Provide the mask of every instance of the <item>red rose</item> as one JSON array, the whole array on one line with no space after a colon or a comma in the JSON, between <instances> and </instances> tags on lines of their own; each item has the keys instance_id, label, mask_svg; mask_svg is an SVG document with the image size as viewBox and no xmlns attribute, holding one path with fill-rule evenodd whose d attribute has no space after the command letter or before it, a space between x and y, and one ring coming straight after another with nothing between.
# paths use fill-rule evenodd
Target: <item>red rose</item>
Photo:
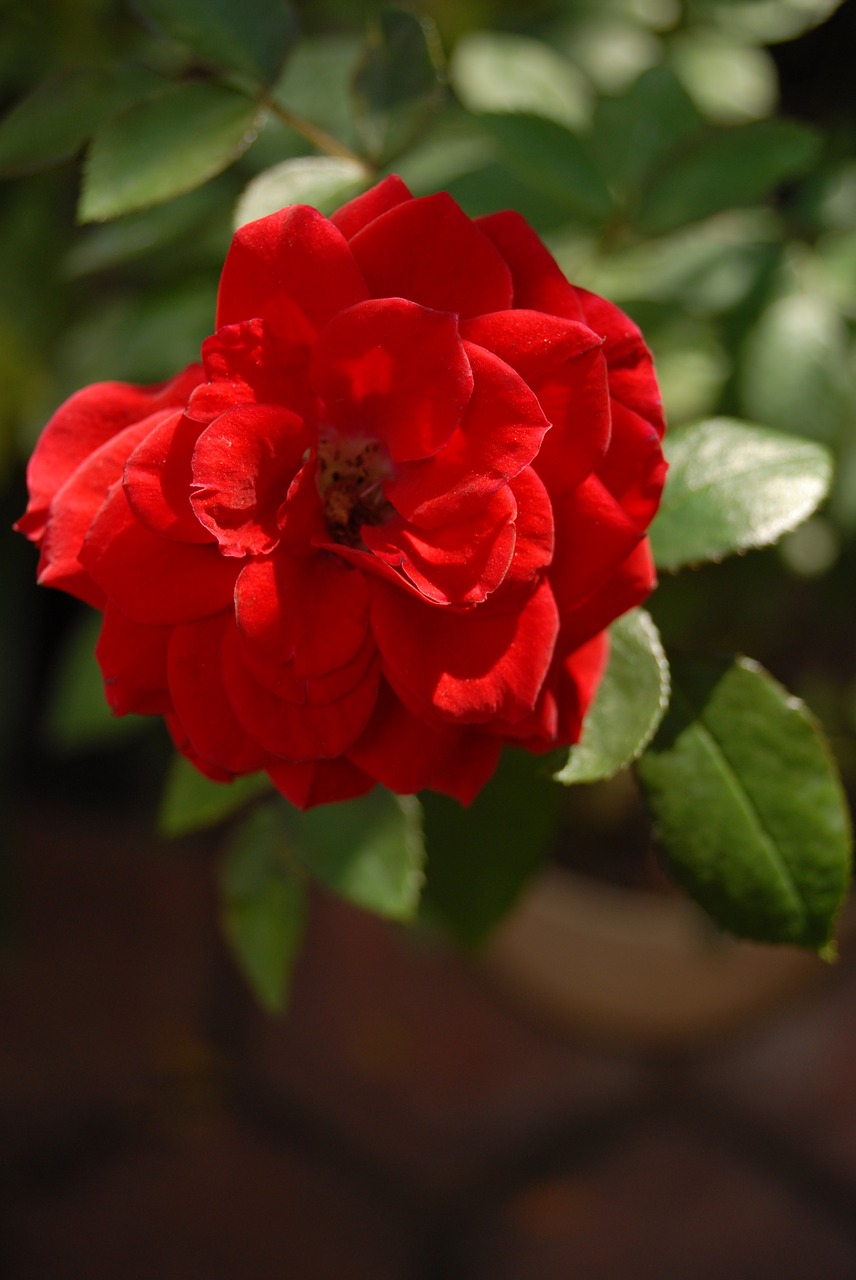
<instances>
[{"instance_id":1,"label":"red rose","mask_svg":"<svg viewBox=\"0 0 856 1280\"><path fill-rule=\"evenodd\" d=\"M539 751L575 741L605 662L607 624L646 596L655 582L645 532L655 512L664 479L661 405L648 353L636 327L611 304L570 285L533 231L511 211L471 221L446 193L416 199L392 176L327 219L310 207L294 206L241 228L222 271L216 333L203 344L202 362L156 388L108 382L83 389L64 404L47 425L29 466L30 504L18 527L40 546L39 582L64 589L105 612L97 653L113 712L163 714L178 749L216 780L264 768L284 795L301 807L361 794L378 782L400 793L431 787L469 801L492 774L504 743Z\"/></svg>"}]
</instances>

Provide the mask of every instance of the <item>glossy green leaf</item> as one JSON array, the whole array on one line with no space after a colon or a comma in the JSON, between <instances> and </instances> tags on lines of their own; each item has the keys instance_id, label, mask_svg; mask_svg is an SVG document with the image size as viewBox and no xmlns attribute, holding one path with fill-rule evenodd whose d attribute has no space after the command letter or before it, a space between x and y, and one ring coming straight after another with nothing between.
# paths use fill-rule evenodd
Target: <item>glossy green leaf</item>
<instances>
[{"instance_id":1,"label":"glossy green leaf","mask_svg":"<svg viewBox=\"0 0 856 1280\"><path fill-rule=\"evenodd\" d=\"M809 517L829 491L833 465L827 449L816 443L726 418L715 418L687 427L664 441L670 468L661 506L649 532L656 565L669 570L709 560L717 561L732 552L768 545Z\"/></svg>"},{"instance_id":2,"label":"glossy green leaf","mask_svg":"<svg viewBox=\"0 0 856 1280\"><path fill-rule=\"evenodd\" d=\"M279 1012L286 1004L292 967L303 935L306 911L305 883L289 852L278 806L267 805L254 812L237 830L230 841L220 875L222 927L239 964L260 1002L270 1011Z\"/></svg>"},{"instance_id":3,"label":"glossy green leaf","mask_svg":"<svg viewBox=\"0 0 856 1280\"><path fill-rule=\"evenodd\" d=\"M564 203L569 217L577 216L598 221L608 217L613 210L612 198L587 142L556 122L534 115L512 114L486 114L479 117L485 129L497 141L502 157L515 175Z\"/></svg>"},{"instance_id":4,"label":"glossy green leaf","mask_svg":"<svg viewBox=\"0 0 856 1280\"><path fill-rule=\"evenodd\" d=\"M163 84L159 77L143 68L120 66L114 75L102 70L66 70L53 74L39 84L9 111L0 124L0 174L6 175L25 172L63 162L76 154L104 118Z\"/></svg>"},{"instance_id":5,"label":"glossy green leaf","mask_svg":"<svg viewBox=\"0 0 856 1280\"><path fill-rule=\"evenodd\" d=\"M776 300L765 311L747 339L742 355L741 395L747 413L772 426L832 443L849 438L856 413L856 379L850 363L850 339L847 327L835 307L820 292L798 290Z\"/></svg>"},{"instance_id":6,"label":"glossy green leaf","mask_svg":"<svg viewBox=\"0 0 856 1280\"><path fill-rule=\"evenodd\" d=\"M698 221L723 210L750 206L763 200L782 182L806 172L816 160L819 149L819 136L806 126L788 120L774 119L706 133L676 151L651 178L635 214L636 225L646 234L658 235Z\"/></svg>"},{"instance_id":7,"label":"glossy green leaf","mask_svg":"<svg viewBox=\"0 0 856 1280\"><path fill-rule=\"evenodd\" d=\"M322 128L341 142L356 148L359 142L354 123L350 87L362 48L361 40L349 35L309 37L301 38L289 60L285 73L274 88L273 97L286 109Z\"/></svg>"},{"instance_id":8,"label":"glossy green leaf","mask_svg":"<svg viewBox=\"0 0 856 1280\"><path fill-rule=\"evenodd\" d=\"M190 191L231 164L252 142L261 119L260 107L241 94L224 87L206 83L189 83L177 85L114 116L95 133L87 158L79 214L81 221L99 221L153 205Z\"/></svg>"},{"instance_id":9,"label":"glossy green leaf","mask_svg":"<svg viewBox=\"0 0 856 1280\"><path fill-rule=\"evenodd\" d=\"M566 764L555 776L555 780L566 784L588 783L612 777L639 756L651 740L663 716L669 700L669 668L656 627L647 612L635 608L610 627L610 653L607 667L593 703L586 717L580 742L571 748Z\"/></svg>"},{"instance_id":10,"label":"glossy green leaf","mask_svg":"<svg viewBox=\"0 0 856 1280\"><path fill-rule=\"evenodd\" d=\"M194 55L218 66L243 73L264 84L271 84L279 76L298 31L296 15L287 0L150 0L133 0L134 7L145 20L191 50Z\"/></svg>"},{"instance_id":11,"label":"glossy green leaf","mask_svg":"<svg viewBox=\"0 0 856 1280\"><path fill-rule=\"evenodd\" d=\"M833 926L850 878L851 834L847 806L838 775L821 732L804 704L785 690L757 664L744 658L672 658L673 695L669 712L651 747L636 765L669 870L720 926L742 937L824 950L830 947Z\"/></svg>"},{"instance_id":12,"label":"glossy green leaf","mask_svg":"<svg viewBox=\"0 0 856 1280\"><path fill-rule=\"evenodd\" d=\"M622 192L633 192L641 179L652 170L667 152L702 127L702 117L671 69L660 66L645 73L620 95L605 95L598 98L593 120L592 147L600 165L615 190Z\"/></svg>"},{"instance_id":13,"label":"glossy green leaf","mask_svg":"<svg viewBox=\"0 0 856 1280\"><path fill-rule=\"evenodd\" d=\"M100 613L87 611L65 639L52 680L44 723L44 736L49 746L64 751L86 749L111 743L137 734L151 723L147 718L134 715L119 717L113 715L106 701L101 673L95 657L95 648L102 621Z\"/></svg>"},{"instance_id":14,"label":"glossy green leaf","mask_svg":"<svg viewBox=\"0 0 856 1280\"><path fill-rule=\"evenodd\" d=\"M497 773L466 809L453 799L430 792L422 794L428 862L427 879L421 909L426 920L438 923L466 946L479 946L507 913L549 851L555 837L563 791L551 780L545 759L519 750L505 749Z\"/></svg>"},{"instance_id":15,"label":"glossy green leaf","mask_svg":"<svg viewBox=\"0 0 856 1280\"><path fill-rule=\"evenodd\" d=\"M200 829L215 826L231 817L256 798L269 794L272 788L266 774L260 773L240 777L231 782L215 782L203 775L184 756L176 755L172 761L161 800L158 825L161 834L171 838L178 837Z\"/></svg>"},{"instance_id":16,"label":"glossy green leaf","mask_svg":"<svg viewBox=\"0 0 856 1280\"><path fill-rule=\"evenodd\" d=\"M320 806L304 813L289 809L287 813L288 828L296 851L309 869L328 887L355 904L384 916L403 920L412 917L417 908L423 881L424 848L421 807L414 797L396 796L382 788L376 788L367 795L347 802Z\"/></svg>"},{"instance_id":17,"label":"glossy green leaf","mask_svg":"<svg viewBox=\"0 0 856 1280\"><path fill-rule=\"evenodd\" d=\"M457 43L450 67L451 84L464 106L472 112L524 112L546 117L572 128L584 126L590 111L591 87L570 60L544 42L529 37L498 32L475 32L465 36Z\"/></svg>"},{"instance_id":18,"label":"glossy green leaf","mask_svg":"<svg viewBox=\"0 0 856 1280\"><path fill-rule=\"evenodd\" d=\"M235 214L236 227L273 213L287 205L298 204L310 205L327 215L365 189L370 182L364 165L343 158L323 156L311 156L289 159L260 174L249 184L240 197Z\"/></svg>"},{"instance_id":19,"label":"glossy green leaf","mask_svg":"<svg viewBox=\"0 0 856 1280\"><path fill-rule=\"evenodd\" d=\"M368 153L378 163L386 161L405 147L428 122L442 103L444 93L442 79L442 54L436 29L429 18L399 9L385 9L370 24L365 50L355 73L352 86L355 124Z\"/></svg>"}]
</instances>

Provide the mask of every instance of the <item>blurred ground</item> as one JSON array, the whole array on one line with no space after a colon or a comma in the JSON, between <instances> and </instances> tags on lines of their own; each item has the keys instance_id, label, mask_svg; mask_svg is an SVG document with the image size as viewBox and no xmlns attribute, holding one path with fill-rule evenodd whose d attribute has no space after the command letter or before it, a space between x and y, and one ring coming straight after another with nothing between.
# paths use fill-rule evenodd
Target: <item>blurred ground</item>
<instances>
[{"instance_id":1,"label":"blurred ground","mask_svg":"<svg viewBox=\"0 0 856 1280\"><path fill-rule=\"evenodd\" d=\"M288 1018L271 1021L256 1010L216 936L211 851L200 841L156 846L133 823L29 804L19 815L13 876L19 908L0 972L0 1166L4 1202L2 1267L11 1280L208 1280L294 1276L306 1280L639 1280L842 1278L856 1276L856 958L852 951L811 990L719 1042L669 1054L602 1048L553 1032L510 1003L477 967L444 949L329 899L318 899Z\"/></svg>"}]
</instances>

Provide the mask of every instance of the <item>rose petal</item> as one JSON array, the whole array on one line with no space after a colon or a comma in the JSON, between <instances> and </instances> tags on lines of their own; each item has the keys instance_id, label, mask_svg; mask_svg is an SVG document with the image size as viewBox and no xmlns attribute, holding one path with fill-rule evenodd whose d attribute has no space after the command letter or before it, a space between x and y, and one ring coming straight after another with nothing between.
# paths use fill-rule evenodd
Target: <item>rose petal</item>
<instances>
[{"instance_id":1,"label":"rose petal","mask_svg":"<svg viewBox=\"0 0 856 1280\"><path fill-rule=\"evenodd\" d=\"M262 316L268 321L274 334L299 343L308 340L325 323L339 311L369 296L362 276L343 235L333 224L309 206L295 205L241 227L234 236L221 277L217 310L217 328Z\"/></svg>"},{"instance_id":2,"label":"rose petal","mask_svg":"<svg viewBox=\"0 0 856 1280\"><path fill-rule=\"evenodd\" d=\"M551 660L558 629L558 611L551 590L544 580L530 592L502 589L477 608L460 611L426 606L376 579L371 580L373 629L382 657L384 674L401 699L413 712L465 724L483 722L499 717L514 723L532 711Z\"/></svg>"},{"instance_id":3,"label":"rose petal","mask_svg":"<svg viewBox=\"0 0 856 1280\"><path fill-rule=\"evenodd\" d=\"M656 586L656 574L647 538L642 540L634 550L599 587L583 600L575 603L560 601L563 644L569 651L580 646L628 610L643 602Z\"/></svg>"},{"instance_id":4,"label":"rose petal","mask_svg":"<svg viewBox=\"0 0 856 1280\"><path fill-rule=\"evenodd\" d=\"M434 529L422 530L398 517L387 525L363 528L364 542L376 555L402 571L427 599L443 604L469 604L482 602L503 581L512 559L516 537L514 521L517 513L517 504L509 486L504 486L489 498L483 510L468 519Z\"/></svg>"},{"instance_id":5,"label":"rose petal","mask_svg":"<svg viewBox=\"0 0 856 1280\"><path fill-rule=\"evenodd\" d=\"M509 486L517 504L517 514L515 523L516 539L513 558L506 577L507 581L521 584L530 583L537 573L545 569L551 564L554 552L555 534L552 507L546 488L532 467L528 467L511 480Z\"/></svg>"},{"instance_id":6,"label":"rose petal","mask_svg":"<svg viewBox=\"0 0 856 1280\"><path fill-rule=\"evenodd\" d=\"M245 405L225 412L201 433L193 453L191 506L199 522L215 536L224 555L232 557L269 553L280 541L278 517L290 484L301 464L310 439L301 419L286 409L265 405Z\"/></svg>"},{"instance_id":7,"label":"rose petal","mask_svg":"<svg viewBox=\"0 0 856 1280\"><path fill-rule=\"evenodd\" d=\"M413 199L410 191L400 178L393 174L380 181L368 191L356 197L341 207L331 215L330 220L342 233L349 240L377 217L398 205Z\"/></svg>"},{"instance_id":8,"label":"rose petal","mask_svg":"<svg viewBox=\"0 0 856 1280\"><path fill-rule=\"evenodd\" d=\"M450 314L428 309L400 297L363 302L336 316L318 335L311 368L312 384L323 400L326 419L344 432L384 441L394 462L433 455L446 442L456 428L472 392L473 378L458 332L456 318Z\"/></svg>"},{"instance_id":9,"label":"rose petal","mask_svg":"<svg viewBox=\"0 0 856 1280\"><path fill-rule=\"evenodd\" d=\"M28 465L27 476L30 500L26 513L15 527L35 541L43 534L48 508L53 496L82 462L105 442L128 426L167 408L183 405L193 387L202 379L201 366L192 365L169 381L151 386L144 386L115 382L98 383L82 389L60 406L43 431Z\"/></svg>"},{"instance_id":10,"label":"rose petal","mask_svg":"<svg viewBox=\"0 0 856 1280\"><path fill-rule=\"evenodd\" d=\"M213 535L198 520L190 504L191 459L201 426L178 411L167 416L146 434L128 458L124 471L124 487L129 506L140 523L152 532L187 542L204 543L213 541Z\"/></svg>"},{"instance_id":11,"label":"rose petal","mask_svg":"<svg viewBox=\"0 0 856 1280\"><path fill-rule=\"evenodd\" d=\"M349 242L373 297L402 297L434 309L468 316L510 308L512 301L511 273L497 250L447 193L442 192L401 203L373 220Z\"/></svg>"},{"instance_id":12,"label":"rose petal","mask_svg":"<svg viewBox=\"0 0 856 1280\"><path fill-rule=\"evenodd\" d=\"M195 751L181 722L174 713L167 713L164 718L167 729L177 750L191 762L197 770L210 779L217 782L230 782L234 780L235 775L203 758Z\"/></svg>"},{"instance_id":13,"label":"rose petal","mask_svg":"<svg viewBox=\"0 0 856 1280\"><path fill-rule=\"evenodd\" d=\"M309 342L289 342L277 338L263 319L257 318L242 323L223 326L202 344L202 359L208 381L195 389L187 410L195 419L207 423L227 409L246 403L281 404L304 417L315 409L315 399L308 382L308 369L311 346Z\"/></svg>"},{"instance_id":14,"label":"rose petal","mask_svg":"<svg viewBox=\"0 0 856 1280\"><path fill-rule=\"evenodd\" d=\"M383 785L400 794L415 793L431 785L432 778L442 769L444 761L457 749L463 731L453 726L429 725L406 709L386 683L382 682L376 709L365 731L348 752L348 758Z\"/></svg>"},{"instance_id":15,"label":"rose petal","mask_svg":"<svg viewBox=\"0 0 856 1280\"><path fill-rule=\"evenodd\" d=\"M654 371L652 358L638 327L615 305L583 289L576 288L576 293L588 323L594 331L604 336L609 375L610 392L612 397L651 423L662 438L664 425L662 402Z\"/></svg>"},{"instance_id":16,"label":"rose petal","mask_svg":"<svg viewBox=\"0 0 856 1280\"><path fill-rule=\"evenodd\" d=\"M456 749L444 757L440 767L430 780L430 789L453 797L465 806L470 804L496 771L502 747L501 741L494 736L470 729L461 734Z\"/></svg>"},{"instance_id":17,"label":"rose petal","mask_svg":"<svg viewBox=\"0 0 856 1280\"><path fill-rule=\"evenodd\" d=\"M515 309L476 316L461 323L461 334L463 338L492 352L517 371L536 392L546 380L559 374L567 363L602 346L604 340L584 323L527 309Z\"/></svg>"},{"instance_id":18,"label":"rose petal","mask_svg":"<svg viewBox=\"0 0 856 1280\"><path fill-rule=\"evenodd\" d=\"M122 486L117 483L92 523L80 553L81 563L110 599L134 621L155 625L185 622L220 612L231 603L236 573L234 562L222 557L213 544L199 545L174 541L151 533L135 520L128 505Z\"/></svg>"},{"instance_id":19,"label":"rose petal","mask_svg":"<svg viewBox=\"0 0 856 1280\"><path fill-rule=\"evenodd\" d=\"M569 283L547 248L521 215L513 211L504 211L476 219L476 225L498 250L510 269L513 281L514 306L544 312L574 320L584 321L586 317L576 291Z\"/></svg>"},{"instance_id":20,"label":"rose petal","mask_svg":"<svg viewBox=\"0 0 856 1280\"><path fill-rule=\"evenodd\" d=\"M228 695L238 719L251 736L272 753L296 762L341 756L364 730L375 705L379 679L379 662L374 658L363 677L350 692L340 699L323 705L297 704L278 698L255 680L243 659L241 640L236 630L230 629L225 634L223 646L223 676Z\"/></svg>"},{"instance_id":21,"label":"rose petal","mask_svg":"<svg viewBox=\"0 0 856 1280\"><path fill-rule=\"evenodd\" d=\"M269 767L267 773L275 787L297 808L305 810L322 804L348 800L367 793L376 785L375 779L368 776L346 759L299 763L283 761Z\"/></svg>"},{"instance_id":22,"label":"rose petal","mask_svg":"<svg viewBox=\"0 0 856 1280\"><path fill-rule=\"evenodd\" d=\"M613 404L612 437L609 450L597 470L598 477L619 503L628 516L642 531L648 527L658 508L666 478L667 465L662 453L658 431L652 423L619 403Z\"/></svg>"},{"instance_id":23,"label":"rose petal","mask_svg":"<svg viewBox=\"0 0 856 1280\"><path fill-rule=\"evenodd\" d=\"M194 750L198 755L230 773L239 774L256 771L269 763L269 754L247 734L235 715L223 684L221 656L222 638L227 627L235 630L230 612L178 626L173 629L168 649L168 676L170 692L176 715L180 721Z\"/></svg>"},{"instance_id":24,"label":"rose petal","mask_svg":"<svg viewBox=\"0 0 856 1280\"><path fill-rule=\"evenodd\" d=\"M476 514L489 497L527 466L538 453L549 424L533 392L513 369L493 354L472 344L464 344L475 378L473 392L462 421L447 444L433 457L401 465L385 486L386 496L404 518L425 529Z\"/></svg>"},{"instance_id":25,"label":"rose petal","mask_svg":"<svg viewBox=\"0 0 856 1280\"><path fill-rule=\"evenodd\" d=\"M539 401L552 426L533 465L545 483L555 501L572 491L600 466L607 452L612 432L612 408L609 397L607 364L601 348L583 354L539 389Z\"/></svg>"},{"instance_id":26,"label":"rose petal","mask_svg":"<svg viewBox=\"0 0 856 1280\"><path fill-rule=\"evenodd\" d=\"M95 652L102 673L107 701L114 714L163 714L173 709L167 686L167 648L172 629L167 626L145 626L134 622L113 605L108 604L105 610L101 629Z\"/></svg>"}]
</instances>

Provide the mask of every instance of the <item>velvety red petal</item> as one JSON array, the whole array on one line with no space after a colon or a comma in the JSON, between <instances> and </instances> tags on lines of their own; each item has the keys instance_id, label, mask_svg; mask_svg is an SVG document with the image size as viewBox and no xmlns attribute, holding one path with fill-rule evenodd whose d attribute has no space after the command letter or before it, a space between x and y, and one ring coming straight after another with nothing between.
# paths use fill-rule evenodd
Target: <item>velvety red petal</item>
<instances>
[{"instance_id":1,"label":"velvety red petal","mask_svg":"<svg viewBox=\"0 0 856 1280\"><path fill-rule=\"evenodd\" d=\"M508 265L512 275L515 307L545 312L583 322L586 318L574 287L569 283L547 248L521 215L513 211L504 211L476 219L477 226L492 242Z\"/></svg>"},{"instance_id":2,"label":"velvety red petal","mask_svg":"<svg viewBox=\"0 0 856 1280\"><path fill-rule=\"evenodd\" d=\"M514 723L532 711L551 660L558 629L558 611L550 588L544 580L528 594L502 589L481 606L459 611L422 605L383 582L372 579L372 626L382 656L384 673L404 703L418 715L435 715L461 723L484 722L499 717Z\"/></svg>"},{"instance_id":3,"label":"velvety red petal","mask_svg":"<svg viewBox=\"0 0 856 1280\"><path fill-rule=\"evenodd\" d=\"M235 775L205 759L198 754L193 747L182 723L174 713L169 713L164 716L165 723L168 731L177 750L190 761L199 772L214 781L226 783L234 781Z\"/></svg>"},{"instance_id":4,"label":"velvety red petal","mask_svg":"<svg viewBox=\"0 0 856 1280\"><path fill-rule=\"evenodd\" d=\"M307 677L296 672L293 663L277 664L247 644L242 645L241 656L245 666L256 681L280 699L298 705L323 706L339 700L351 693L365 676L375 657L376 646L372 637L368 635L357 654L345 664L321 675Z\"/></svg>"},{"instance_id":5,"label":"velvety red petal","mask_svg":"<svg viewBox=\"0 0 856 1280\"><path fill-rule=\"evenodd\" d=\"M554 503L554 516L556 523L556 549L550 576L562 616L608 581L641 540L642 532L598 479L593 476L588 479L561 503Z\"/></svg>"},{"instance_id":6,"label":"velvety red petal","mask_svg":"<svg viewBox=\"0 0 856 1280\"><path fill-rule=\"evenodd\" d=\"M455 753L464 731L452 726L428 724L408 711L388 686L382 682L376 709L365 731L348 752L348 758L384 786L399 794L415 793L431 785L431 780L441 769L447 757Z\"/></svg>"},{"instance_id":7,"label":"velvety red petal","mask_svg":"<svg viewBox=\"0 0 856 1280\"><path fill-rule=\"evenodd\" d=\"M167 626L145 626L134 622L113 605L107 604L95 653L102 673L107 701L114 714L162 714L172 709L168 693L167 662L167 648L172 629Z\"/></svg>"},{"instance_id":8,"label":"velvety red petal","mask_svg":"<svg viewBox=\"0 0 856 1280\"><path fill-rule=\"evenodd\" d=\"M512 277L500 253L447 193L442 192L401 203L373 220L349 242L373 297L402 297L435 309L470 316L509 308L512 303Z\"/></svg>"},{"instance_id":9,"label":"velvety red petal","mask_svg":"<svg viewBox=\"0 0 856 1280\"><path fill-rule=\"evenodd\" d=\"M513 369L493 354L480 347L464 343L475 378L473 392L462 421L447 445L433 457L400 465L398 473L385 484L385 494L404 518L427 529L477 513L488 498L533 461L550 426L534 393Z\"/></svg>"},{"instance_id":10,"label":"velvety red petal","mask_svg":"<svg viewBox=\"0 0 856 1280\"><path fill-rule=\"evenodd\" d=\"M376 781L346 759L298 763L282 761L268 768L267 773L275 787L297 808L304 810L323 804L348 800L365 794L376 785Z\"/></svg>"},{"instance_id":11,"label":"velvety red petal","mask_svg":"<svg viewBox=\"0 0 856 1280\"><path fill-rule=\"evenodd\" d=\"M194 364L167 382L149 386L112 382L95 384L78 391L57 410L44 429L28 465L27 476L30 498L27 511L15 527L35 541L43 532L49 505L54 495L82 462L105 442L130 425L159 411L184 404L193 387L202 379L201 367Z\"/></svg>"},{"instance_id":12,"label":"velvety red petal","mask_svg":"<svg viewBox=\"0 0 856 1280\"><path fill-rule=\"evenodd\" d=\"M582 355L539 388L539 399L546 415L552 423L534 465L555 500L573 490L601 464L610 442L612 429L612 408L609 397L607 367L602 349L598 348Z\"/></svg>"},{"instance_id":13,"label":"velvety red petal","mask_svg":"<svg viewBox=\"0 0 856 1280\"><path fill-rule=\"evenodd\" d=\"M646 529L657 511L665 482L668 467L661 450L659 434L652 423L619 403L614 403L612 419L612 437L609 450L597 470L598 477L640 529Z\"/></svg>"},{"instance_id":14,"label":"velvety red petal","mask_svg":"<svg viewBox=\"0 0 856 1280\"><path fill-rule=\"evenodd\" d=\"M198 756L231 773L239 774L257 771L270 761L268 753L247 734L235 715L223 684L221 657L222 638L227 627L235 628L229 612L199 621L177 626L173 629L168 649L168 681L175 712Z\"/></svg>"},{"instance_id":15,"label":"velvety red petal","mask_svg":"<svg viewBox=\"0 0 856 1280\"><path fill-rule=\"evenodd\" d=\"M513 558L506 576L506 581L524 584L532 581L536 574L549 566L553 558L555 537L552 507L547 490L532 467L528 467L511 480L509 486L517 504L517 514L515 523L516 539Z\"/></svg>"},{"instance_id":16,"label":"velvety red petal","mask_svg":"<svg viewBox=\"0 0 856 1280\"><path fill-rule=\"evenodd\" d=\"M492 352L517 371L536 392L542 383L559 373L567 363L602 346L604 340L583 322L526 309L515 309L476 316L461 323L461 334L463 338Z\"/></svg>"},{"instance_id":17,"label":"velvety red petal","mask_svg":"<svg viewBox=\"0 0 856 1280\"><path fill-rule=\"evenodd\" d=\"M280 664L292 660L296 674L307 678L322 676L351 662L362 648L368 633L369 593L364 577L341 561L325 555L299 560L284 553L251 562L240 572L235 591L236 620L244 639L269 661Z\"/></svg>"},{"instance_id":18,"label":"velvety red petal","mask_svg":"<svg viewBox=\"0 0 856 1280\"><path fill-rule=\"evenodd\" d=\"M661 398L654 371L652 358L640 331L633 321L611 302L578 287L576 292L588 323L594 331L604 336L611 395L622 404L651 423L661 437L665 428Z\"/></svg>"},{"instance_id":19,"label":"velvety red petal","mask_svg":"<svg viewBox=\"0 0 856 1280\"><path fill-rule=\"evenodd\" d=\"M311 368L312 383L323 400L326 420L346 433L384 441L394 462L422 458L438 451L456 428L472 392L473 378L454 315L428 309L399 297L367 301L337 315L318 335Z\"/></svg>"},{"instance_id":20,"label":"velvety red petal","mask_svg":"<svg viewBox=\"0 0 856 1280\"><path fill-rule=\"evenodd\" d=\"M413 198L408 188L397 175L389 175L370 189L339 208L329 219L348 240L375 219L392 208Z\"/></svg>"},{"instance_id":21,"label":"velvety red petal","mask_svg":"<svg viewBox=\"0 0 856 1280\"><path fill-rule=\"evenodd\" d=\"M575 604L566 603L561 614L561 633L563 646L569 651L575 649L606 628L617 618L630 609L642 603L656 586L656 573L650 551L648 540L644 539L604 582L585 599Z\"/></svg>"},{"instance_id":22,"label":"velvety red petal","mask_svg":"<svg viewBox=\"0 0 856 1280\"><path fill-rule=\"evenodd\" d=\"M279 514L290 484L302 462L309 438L301 419L283 408L266 405L245 405L225 412L201 433L193 453L191 506L199 522L215 536L224 555L234 557L269 553L280 541Z\"/></svg>"},{"instance_id":23,"label":"velvety red petal","mask_svg":"<svg viewBox=\"0 0 856 1280\"><path fill-rule=\"evenodd\" d=\"M236 630L230 629L223 638L223 673L227 692L238 719L250 735L272 753L296 762L340 756L349 748L366 726L376 701L379 678L378 661L373 660L362 678L351 691L338 700L320 705L299 704L278 698L256 680L244 661L241 640Z\"/></svg>"},{"instance_id":24,"label":"velvety red petal","mask_svg":"<svg viewBox=\"0 0 856 1280\"><path fill-rule=\"evenodd\" d=\"M429 789L448 795L466 806L472 802L496 771L503 743L494 736L470 729L460 735L455 749L444 757L442 764L430 781Z\"/></svg>"},{"instance_id":25,"label":"velvety red petal","mask_svg":"<svg viewBox=\"0 0 856 1280\"><path fill-rule=\"evenodd\" d=\"M130 510L121 484L116 484L91 526L80 554L81 563L111 600L135 621L155 625L184 622L217 613L231 604L236 573L235 562L222 557L213 544L197 545L173 541L151 533L137 522Z\"/></svg>"},{"instance_id":26,"label":"velvety red petal","mask_svg":"<svg viewBox=\"0 0 856 1280\"><path fill-rule=\"evenodd\" d=\"M187 542L204 543L214 541L213 536L198 520L190 504L191 459L201 425L188 419L180 410L168 415L152 430L147 433L130 455L124 469L124 487L129 506L138 520L152 532Z\"/></svg>"},{"instance_id":27,"label":"velvety red petal","mask_svg":"<svg viewBox=\"0 0 856 1280\"><path fill-rule=\"evenodd\" d=\"M433 529L421 530L398 517L387 525L363 528L363 537L366 544L377 556L401 570L427 599L442 604L471 604L481 602L500 585L507 573L515 549L517 503L509 486L504 486L489 498L481 511L468 519Z\"/></svg>"},{"instance_id":28,"label":"velvety red petal","mask_svg":"<svg viewBox=\"0 0 856 1280\"><path fill-rule=\"evenodd\" d=\"M364 280L342 233L317 211L307 206L295 205L242 227L234 235L221 277L217 310L217 328L260 317L268 320L275 335L303 343L337 312L369 296Z\"/></svg>"},{"instance_id":29,"label":"velvety red petal","mask_svg":"<svg viewBox=\"0 0 856 1280\"><path fill-rule=\"evenodd\" d=\"M78 466L53 499L41 547L38 578L40 584L61 589L97 607L104 604L103 592L80 562L79 558L87 532L113 485L120 479L126 459L137 443L162 416L158 414L126 428L96 449Z\"/></svg>"},{"instance_id":30,"label":"velvety red petal","mask_svg":"<svg viewBox=\"0 0 856 1280\"><path fill-rule=\"evenodd\" d=\"M191 416L206 423L228 408L247 403L281 404L304 417L313 410L315 402L308 383L308 370L310 351L309 335L306 342L286 341L274 335L268 323L259 317L242 323L223 326L202 344L202 359L208 381L195 389L187 408Z\"/></svg>"}]
</instances>

